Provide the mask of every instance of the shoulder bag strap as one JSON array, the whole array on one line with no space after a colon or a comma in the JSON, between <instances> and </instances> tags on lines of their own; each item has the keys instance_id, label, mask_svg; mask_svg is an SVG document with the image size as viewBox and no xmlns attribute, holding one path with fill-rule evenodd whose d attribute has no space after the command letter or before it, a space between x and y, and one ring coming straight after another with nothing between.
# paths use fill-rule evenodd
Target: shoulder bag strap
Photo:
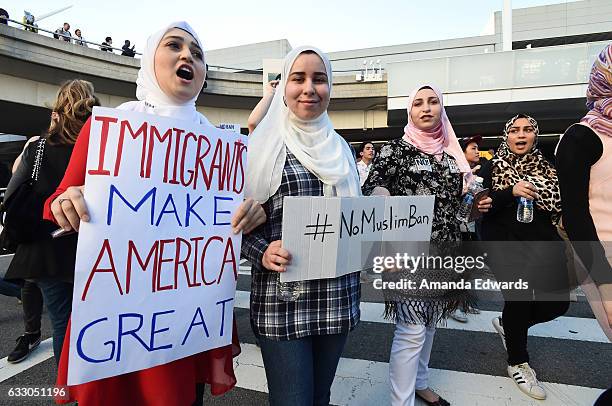
<instances>
[{"instance_id":1,"label":"shoulder bag strap","mask_svg":"<svg viewBox=\"0 0 612 406\"><path fill-rule=\"evenodd\" d=\"M42 165L42 160L44 152L46 142L46 138L41 138L38 142L35 159L32 171L31 179L35 181L37 181L41 165Z\"/></svg>"}]
</instances>

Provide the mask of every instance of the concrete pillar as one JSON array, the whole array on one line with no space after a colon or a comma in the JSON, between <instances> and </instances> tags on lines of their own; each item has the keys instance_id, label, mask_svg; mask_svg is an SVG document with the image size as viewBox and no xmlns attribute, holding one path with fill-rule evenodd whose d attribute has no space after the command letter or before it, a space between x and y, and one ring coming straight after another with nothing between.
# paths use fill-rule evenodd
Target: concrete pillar
<instances>
[{"instance_id":1,"label":"concrete pillar","mask_svg":"<svg viewBox=\"0 0 612 406\"><path fill-rule=\"evenodd\" d=\"M503 51L512 51L512 0L504 0L504 4L502 14L502 35Z\"/></svg>"}]
</instances>

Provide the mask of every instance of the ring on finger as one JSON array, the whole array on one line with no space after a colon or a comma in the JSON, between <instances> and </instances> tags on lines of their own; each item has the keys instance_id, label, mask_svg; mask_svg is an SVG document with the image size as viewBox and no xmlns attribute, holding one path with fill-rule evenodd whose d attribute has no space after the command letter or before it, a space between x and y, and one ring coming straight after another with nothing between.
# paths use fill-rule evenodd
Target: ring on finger
<instances>
[{"instance_id":1,"label":"ring on finger","mask_svg":"<svg viewBox=\"0 0 612 406\"><path fill-rule=\"evenodd\" d=\"M60 205L65 201L71 200L68 198L60 198L59 197L58 202Z\"/></svg>"}]
</instances>

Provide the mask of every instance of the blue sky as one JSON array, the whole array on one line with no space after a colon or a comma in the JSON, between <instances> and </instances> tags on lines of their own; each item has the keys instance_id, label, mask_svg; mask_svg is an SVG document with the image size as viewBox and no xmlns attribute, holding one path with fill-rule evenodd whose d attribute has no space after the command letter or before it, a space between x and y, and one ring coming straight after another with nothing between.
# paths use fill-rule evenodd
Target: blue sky
<instances>
[{"instance_id":1,"label":"blue sky","mask_svg":"<svg viewBox=\"0 0 612 406\"><path fill-rule=\"evenodd\" d=\"M204 1L184 0L178 1L58 0L51 2L47 0L26 1L11 1L2 6L8 11L12 19L21 20L24 8L37 16L72 4L73 8L39 22L39 27L55 29L65 21L71 23L71 31L79 27L86 39L99 43L108 35L112 36L115 46L123 44L124 39L129 39L141 50L150 33L172 21L184 19L195 27L207 50L284 38L288 39L292 46L311 43L327 52L377 46L409 43L481 35L495 12L503 7L503 0L324 0L312 1L298 0L293 2L264 0L224 0ZM513 0L513 8L519 8L550 4L567 3L567 0Z\"/></svg>"}]
</instances>

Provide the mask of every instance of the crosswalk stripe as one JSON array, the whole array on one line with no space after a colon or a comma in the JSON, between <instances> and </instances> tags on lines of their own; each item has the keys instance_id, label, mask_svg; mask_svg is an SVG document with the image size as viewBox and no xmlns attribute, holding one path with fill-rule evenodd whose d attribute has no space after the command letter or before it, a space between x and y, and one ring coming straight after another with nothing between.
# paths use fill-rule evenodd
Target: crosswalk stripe
<instances>
[{"instance_id":1,"label":"crosswalk stripe","mask_svg":"<svg viewBox=\"0 0 612 406\"><path fill-rule=\"evenodd\" d=\"M5 255L0 255L0 278L4 278L5 275L11 261L12 261L13 255L14 254L3 254Z\"/></svg>"},{"instance_id":2,"label":"crosswalk stripe","mask_svg":"<svg viewBox=\"0 0 612 406\"><path fill-rule=\"evenodd\" d=\"M430 380L434 389L453 404L464 405L505 405L509 406L556 405L591 405L603 390L573 385L544 383L549 399L536 403L518 390L510 378L475 373L436 369L430 369ZM332 404L368 405L370 404L387 405L389 396L388 371L388 363L354 358L342 358L340 362L332 390ZM609 342L600 330L595 320L572 317L562 317L554 321L530 328L530 335L544 337L578 341ZM266 393L267 386L259 349L254 344L242 343L242 353L236 360L236 372L239 387ZM26 360L18 364L9 364L4 357L0 362L0 383L52 357L52 339L48 338ZM496 334L489 320L500 313L482 311L481 315L469 315L470 321L464 324L449 320L447 326L441 328L484 332ZM362 321L378 323L391 323L382 318L384 305L380 303L361 302ZM238 290L236 294L236 307L245 309L249 307L249 292Z\"/></svg>"},{"instance_id":3,"label":"crosswalk stripe","mask_svg":"<svg viewBox=\"0 0 612 406\"><path fill-rule=\"evenodd\" d=\"M40 345L24 360L19 363L15 364L8 363L7 357L0 360L0 383L36 365L47 360L53 356L52 338L48 338L40 343Z\"/></svg>"},{"instance_id":4,"label":"crosswalk stripe","mask_svg":"<svg viewBox=\"0 0 612 406\"><path fill-rule=\"evenodd\" d=\"M609 343L608 339L602 331L595 319L572 317L560 317L552 321L534 326L529 330L529 335L547 338L553 338L570 340L589 341L603 343ZM491 320L495 317L500 316L500 312L486 311L481 311L481 314L468 315L469 321L466 323L462 323L449 319L446 326L438 326L442 328L469 331L485 332L497 334L492 325ZM362 302L360 306L361 310L361 321L367 322L386 323L393 323L383 318L384 304L380 303ZM235 307L249 309L249 292L237 290L236 295Z\"/></svg>"},{"instance_id":5,"label":"crosswalk stripe","mask_svg":"<svg viewBox=\"0 0 612 406\"><path fill-rule=\"evenodd\" d=\"M531 406L535 405L552 406L577 406L592 405L596 399L603 391L599 389L553 383L542 383L548 394L547 400L535 403L532 399L521 393L510 378L437 369L430 369L430 383L432 388L450 402L457 405L480 405ZM331 392L331 403L341 405L361 406L375 404L381 406L389 404L388 363L357 359L341 358ZM235 362L235 371L239 387L267 393L267 384L260 351L254 344L241 344L242 352Z\"/></svg>"},{"instance_id":6,"label":"crosswalk stripe","mask_svg":"<svg viewBox=\"0 0 612 406\"><path fill-rule=\"evenodd\" d=\"M481 405L534 406L533 401L520 393L509 378L479 374L435 369L430 369L430 382L433 389L453 404L464 405ZM349 405L353 406L376 404L380 406L389 404L388 363L357 359L341 358L332 389L332 404ZM242 353L235 360L235 371L238 382L238 387L267 393L267 384L260 351L254 344L241 343ZM536 405L553 406L591 405L603 390L577 386L543 382L549 398L545 401L539 401ZM25 360L18 364L9 364L4 357L0 362L0 383L52 357L52 338L43 341L37 349Z\"/></svg>"}]
</instances>

